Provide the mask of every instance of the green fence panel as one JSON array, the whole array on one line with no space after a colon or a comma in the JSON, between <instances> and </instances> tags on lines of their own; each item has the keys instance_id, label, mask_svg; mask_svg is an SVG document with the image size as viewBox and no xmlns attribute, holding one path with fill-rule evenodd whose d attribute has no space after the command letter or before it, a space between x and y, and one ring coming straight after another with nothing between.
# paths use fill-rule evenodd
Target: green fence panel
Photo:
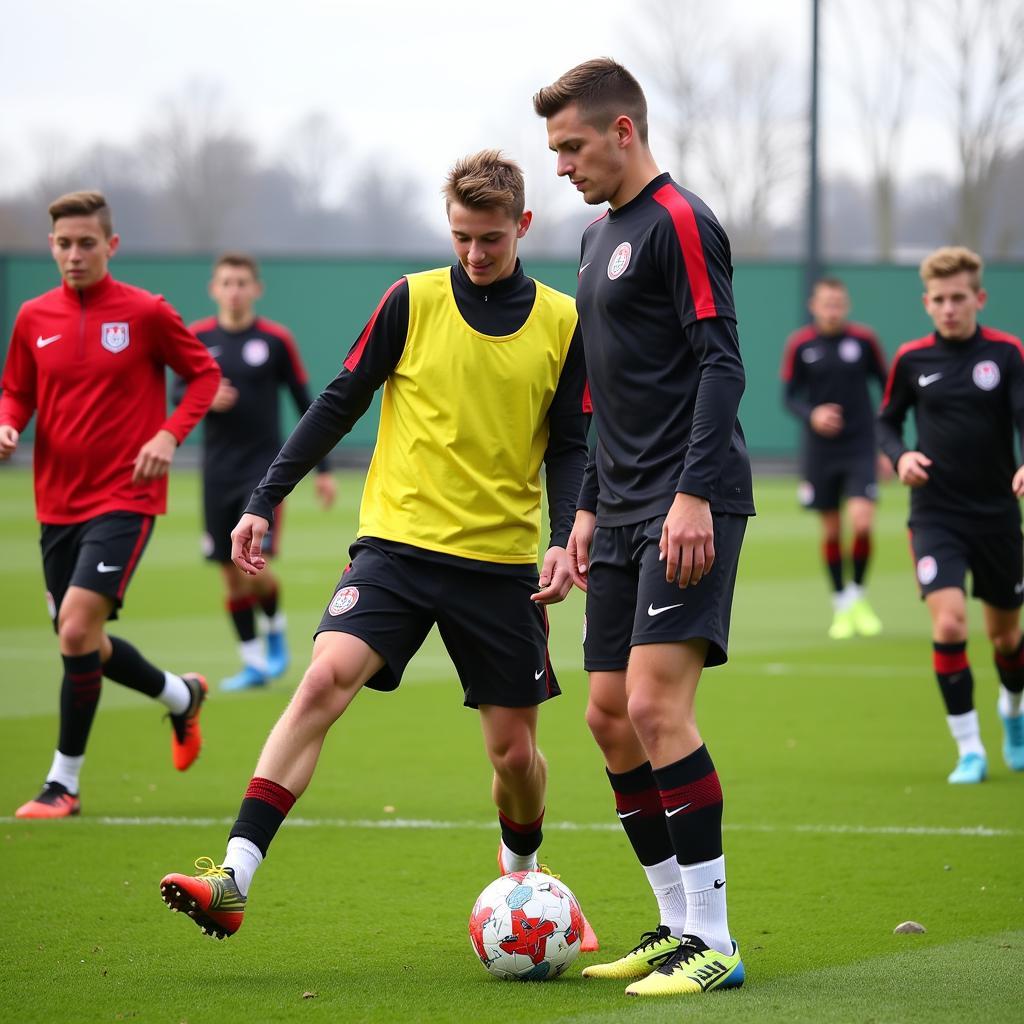
<instances>
[{"instance_id":1,"label":"green fence panel","mask_svg":"<svg viewBox=\"0 0 1024 1024\"><path fill-rule=\"evenodd\" d=\"M266 293L258 308L263 315L286 324L296 335L315 392L332 380L351 345L388 287L403 274L439 265L438 259L420 261L379 259L266 258L262 262ZM779 366L786 337L805 320L802 313L803 268L798 263L740 263L735 270L735 288L741 341L747 373L747 388L740 411L751 453L762 457L791 456L795 451L799 429L782 405ZM847 282L853 301L853 318L874 327L890 357L901 342L927 333L931 327L920 303L921 286L915 267L861 264L835 264L828 269ZM211 261L204 257L133 256L122 252L112 265L117 278L165 295L188 321L213 313L213 306L206 292ZM4 354L15 314L23 301L54 286L58 278L52 261L45 255L0 255L0 349ZM1024 333L1024 294L1021 265L997 265L986 268L985 283L991 297L982 321L1019 335ZM576 265L566 261L526 259L527 273L571 294L575 289ZM368 448L374 443L379 398L342 445L351 448ZM294 411L286 404L286 428L295 423Z\"/></svg>"}]
</instances>

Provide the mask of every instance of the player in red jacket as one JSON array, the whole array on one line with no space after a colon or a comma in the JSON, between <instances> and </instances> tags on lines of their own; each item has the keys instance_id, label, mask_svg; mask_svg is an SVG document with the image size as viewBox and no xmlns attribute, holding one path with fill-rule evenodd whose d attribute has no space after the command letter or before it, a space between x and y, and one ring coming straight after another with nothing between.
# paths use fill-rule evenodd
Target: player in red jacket
<instances>
[{"instance_id":1,"label":"player in red jacket","mask_svg":"<svg viewBox=\"0 0 1024 1024\"><path fill-rule=\"evenodd\" d=\"M111 279L107 265L119 246L105 198L98 192L76 192L58 198L49 208L53 228L48 240L63 284L25 303L17 314L0 385L0 461L16 451L21 432L36 412L34 458L35 494L48 602L64 665L57 750L41 794L15 811L20 818L60 818L80 813L79 775L104 676L156 699L169 708L174 766L185 771L197 757L201 742L198 717L206 692L205 680L197 674L176 675L153 666L128 642L105 633L105 622L116 618L127 588L151 534L155 516L166 511L167 473L176 448L203 415L214 397L221 374L214 360L164 298ZM183 400L171 417L166 414L165 368L169 366L189 383Z\"/></svg>"}]
</instances>

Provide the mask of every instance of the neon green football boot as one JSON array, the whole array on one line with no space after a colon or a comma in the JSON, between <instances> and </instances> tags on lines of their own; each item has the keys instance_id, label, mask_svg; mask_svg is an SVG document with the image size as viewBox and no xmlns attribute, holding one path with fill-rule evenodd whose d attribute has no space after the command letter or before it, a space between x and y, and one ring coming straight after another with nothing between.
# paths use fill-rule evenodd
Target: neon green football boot
<instances>
[{"instance_id":1,"label":"neon green football boot","mask_svg":"<svg viewBox=\"0 0 1024 1024\"><path fill-rule=\"evenodd\" d=\"M677 948L649 975L627 987L624 994L632 996L662 996L700 994L716 989L737 988L745 981L745 970L735 941L729 955L708 947L698 936L685 935Z\"/></svg>"},{"instance_id":2,"label":"neon green football boot","mask_svg":"<svg viewBox=\"0 0 1024 1024\"><path fill-rule=\"evenodd\" d=\"M852 617L854 627L859 636L872 637L879 635L882 631L882 623L866 599L862 596L853 602L849 609L849 613Z\"/></svg>"},{"instance_id":3,"label":"neon green football boot","mask_svg":"<svg viewBox=\"0 0 1024 1024\"><path fill-rule=\"evenodd\" d=\"M662 961L676 951L681 941L672 935L668 927L660 926L654 931L643 933L640 943L617 960L608 963L587 965L582 972L583 978L591 978L629 980L644 978L657 968Z\"/></svg>"}]
</instances>

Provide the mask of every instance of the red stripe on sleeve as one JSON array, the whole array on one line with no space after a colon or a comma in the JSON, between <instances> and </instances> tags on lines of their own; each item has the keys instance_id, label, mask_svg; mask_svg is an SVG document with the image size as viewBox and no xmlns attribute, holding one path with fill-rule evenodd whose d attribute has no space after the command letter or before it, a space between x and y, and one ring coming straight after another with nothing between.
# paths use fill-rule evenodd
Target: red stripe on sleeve
<instances>
[{"instance_id":1,"label":"red stripe on sleeve","mask_svg":"<svg viewBox=\"0 0 1024 1024\"><path fill-rule=\"evenodd\" d=\"M355 345L344 362L344 367L350 371L354 371L359 362L372 334L378 316L385 303L394 291L406 279L400 278L385 293Z\"/></svg>"},{"instance_id":2,"label":"red stripe on sleeve","mask_svg":"<svg viewBox=\"0 0 1024 1024\"><path fill-rule=\"evenodd\" d=\"M277 335L284 344L293 368L294 374L299 383L304 384L308 383L308 375L300 356L294 337L288 328L283 325L261 317L257 319L259 327Z\"/></svg>"},{"instance_id":3,"label":"red stripe on sleeve","mask_svg":"<svg viewBox=\"0 0 1024 1024\"><path fill-rule=\"evenodd\" d=\"M792 378L794 365L797 351L802 344L816 337L816 330L811 326L807 326L793 333L788 340L784 353L780 375L783 381L788 381Z\"/></svg>"},{"instance_id":4,"label":"red stripe on sleeve","mask_svg":"<svg viewBox=\"0 0 1024 1024\"><path fill-rule=\"evenodd\" d=\"M987 340L1001 342L1010 344L1016 347L1022 358L1024 358L1024 344L1020 339L1013 335L993 328L982 327L981 330L982 337Z\"/></svg>"},{"instance_id":5,"label":"red stripe on sleeve","mask_svg":"<svg viewBox=\"0 0 1024 1024\"><path fill-rule=\"evenodd\" d=\"M880 409L885 409L890 399L897 368L902 357L909 352L934 345L934 336L931 335L906 343L898 349L891 365Z\"/></svg>"},{"instance_id":6,"label":"red stripe on sleeve","mask_svg":"<svg viewBox=\"0 0 1024 1024\"><path fill-rule=\"evenodd\" d=\"M676 231L686 270L697 319L713 317L718 315L705 260L703 246L693 209L687 201L671 184L667 184L654 193L653 199L668 211Z\"/></svg>"}]
</instances>

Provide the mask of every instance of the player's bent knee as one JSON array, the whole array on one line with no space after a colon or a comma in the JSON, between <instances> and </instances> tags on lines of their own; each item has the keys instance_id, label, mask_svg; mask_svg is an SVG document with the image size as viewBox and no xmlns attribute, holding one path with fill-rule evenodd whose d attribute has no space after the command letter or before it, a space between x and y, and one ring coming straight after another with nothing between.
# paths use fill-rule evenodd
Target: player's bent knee
<instances>
[{"instance_id":1,"label":"player's bent knee","mask_svg":"<svg viewBox=\"0 0 1024 1024\"><path fill-rule=\"evenodd\" d=\"M626 737L631 738L633 729L626 714L619 714L593 702L587 704L585 715L585 721L599 747L605 751L617 748Z\"/></svg>"},{"instance_id":2,"label":"player's bent knee","mask_svg":"<svg viewBox=\"0 0 1024 1024\"><path fill-rule=\"evenodd\" d=\"M935 641L941 643L961 643L967 640L967 623L965 618L955 614L948 614L944 613L936 617L933 629Z\"/></svg>"}]
</instances>

